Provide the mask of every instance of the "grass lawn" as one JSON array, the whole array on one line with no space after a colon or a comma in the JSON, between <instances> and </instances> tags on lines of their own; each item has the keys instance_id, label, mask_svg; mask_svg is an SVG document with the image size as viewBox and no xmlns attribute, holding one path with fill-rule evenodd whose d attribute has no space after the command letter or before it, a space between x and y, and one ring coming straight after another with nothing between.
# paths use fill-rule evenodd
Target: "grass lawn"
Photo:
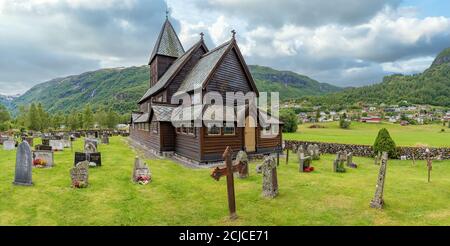
<instances>
[{"instance_id":1,"label":"grass lawn","mask_svg":"<svg viewBox=\"0 0 450 246\"><path fill-rule=\"evenodd\" d=\"M350 129L340 129L338 122L331 122L329 123L319 123L326 128L308 128L313 124L304 124L300 125L296 133L284 133L283 135L284 139L291 140L316 141L325 142L372 145L373 144L380 128L387 128L391 136L398 146L426 146L441 147L450 146L450 128L439 125L418 125L400 126L399 124L385 123L376 124L355 122L351 123ZM445 129L445 132L441 132L441 129Z\"/></svg>"},{"instance_id":2,"label":"grass lawn","mask_svg":"<svg viewBox=\"0 0 450 246\"><path fill-rule=\"evenodd\" d=\"M112 137L110 145L100 145L103 166L96 169L90 169L90 187L86 189L71 189L69 170L73 163L73 154L69 149L55 154L55 167L51 169L33 169L34 187L13 187L15 151L7 152L0 149L0 225L450 225L450 161L434 163L431 183L427 183L425 163L419 160L414 167L410 161L388 161L385 189L385 198L386 206L384 210L369 209L369 203L373 196L379 167L373 165L373 160L366 158L353 158L360 168L341 174L331 172L333 155L323 155L321 160L313 163L317 171L310 173L299 173L296 157L292 154L288 166L282 160L278 172L280 195L272 201L261 197L262 177L254 172L256 162L251 164L249 178L235 181L238 219L232 222L228 220L228 211L225 179L216 181L209 177L210 169L190 169L168 160L148 160L153 176L153 182L146 186L135 185L130 180L135 154L121 137ZM74 150L81 149L83 141L77 140Z\"/></svg>"}]
</instances>

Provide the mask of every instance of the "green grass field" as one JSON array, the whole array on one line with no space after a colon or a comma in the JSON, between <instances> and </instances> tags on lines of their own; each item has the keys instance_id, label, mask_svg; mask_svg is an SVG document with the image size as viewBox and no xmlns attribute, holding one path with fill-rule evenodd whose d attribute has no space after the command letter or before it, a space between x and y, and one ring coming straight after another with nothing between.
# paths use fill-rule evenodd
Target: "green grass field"
<instances>
[{"instance_id":1,"label":"green grass field","mask_svg":"<svg viewBox=\"0 0 450 246\"><path fill-rule=\"evenodd\" d=\"M369 203L373 196L379 167L374 165L372 159L364 158L353 158L360 165L358 169L349 170L341 175L331 171L333 155L324 155L321 160L313 163L316 169L314 173L299 173L296 156L292 155L289 165L285 165L283 160L278 170L279 188L279 196L271 201L261 197L262 177L254 172L256 162L251 164L249 178L235 181L238 220L229 222L225 178L217 182L211 178L209 169L190 169L168 160L148 160L153 176L153 182L146 186L136 185L130 181L135 154L121 137L113 137L110 145L100 145L103 166L96 169L90 169L90 187L86 189L72 189L69 172L73 164L73 154L69 149L55 154L55 167L51 169L33 169L34 187L13 187L15 151L7 152L0 149L0 225L450 225L450 161L434 163L431 183L427 183L426 167L424 161L418 161L414 167L410 161L389 161L385 189L385 210L377 210L369 208ZM80 151L82 142L78 140L74 149Z\"/></svg>"},{"instance_id":2,"label":"green grass field","mask_svg":"<svg viewBox=\"0 0 450 246\"><path fill-rule=\"evenodd\" d=\"M401 126L398 124L387 123L373 124L368 123L352 122L350 129L343 129L339 128L338 122L332 122L328 123L319 123L326 128L308 128L313 124L304 124L300 125L296 133L284 133L282 138L289 140L315 141L352 144L359 144L372 145L378 133L379 129L383 128L387 128L391 136L394 140L397 146L420 146L441 147L450 146L450 128L439 125L417 125ZM445 130L445 132L441 132L441 128Z\"/></svg>"}]
</instances>

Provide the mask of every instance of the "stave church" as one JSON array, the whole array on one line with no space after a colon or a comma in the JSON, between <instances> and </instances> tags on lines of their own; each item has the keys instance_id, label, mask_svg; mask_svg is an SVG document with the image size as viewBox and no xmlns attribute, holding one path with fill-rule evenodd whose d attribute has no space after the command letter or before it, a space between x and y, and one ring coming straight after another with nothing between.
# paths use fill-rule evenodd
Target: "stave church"
<instances>
[{"instance_id":1,"label":"stave church","mask_svg":"<svg viewBox=\"0 0 450 246\"><path fill-rule=\"evenodd\" d=\"M202 102L194 99L189 103L196 103L194 117L179 124L175 124L173 120L180 108L184 108L183 100L173 103L176 96L181 94L188 95L195 99L195 93L202 95L212 92L216 92L224 96L226 92L252 92L259 97L259 92L239 48L233 31L230 40L212 49L207 48L202 33L197 41L191 48L185 50L167 16L149 58L150 79L149 88L138 102L139 110L131 113L130 136L132 140L154 154L180 157L199 164L207 164L222 161L222 155L226 147L230 146L235 154L240 150L245 150L249 156L273 153L280 150L282 141L281 122L264 111L257 109L257 114L263 114L267 117L257 117L251 114L247 107L243 112L245 119L245 125L239 125L235 122L227 122L223 124L210 124L206 122L195 124L196 114L201 115L207 111L210 107ZM224 114L233 112L234 116L238 113L235 107ZM271 118L264 123L262 118L266 119Z\"/></svg>"}]
</instances>

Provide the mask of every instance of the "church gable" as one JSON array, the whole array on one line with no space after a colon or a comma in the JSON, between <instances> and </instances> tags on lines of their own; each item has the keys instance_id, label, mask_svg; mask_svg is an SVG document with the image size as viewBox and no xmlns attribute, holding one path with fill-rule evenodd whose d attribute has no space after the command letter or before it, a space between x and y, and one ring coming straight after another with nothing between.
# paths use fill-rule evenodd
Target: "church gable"
<instances>
[{"instance_id":1,"label":"church gable","mask_svg":"<svg viewBox=\"0 0 450 246\"><path fill-rule=\"evenodd\" d=\"M224 57L223 59L216 69L210 80L206 84L205 88L206 92L211 91L215 91L220 92L224 97L226 92L238 92L238 91L246 93L250 91L257 91L252 84L251 78L247 75L242 63L236 49L233 47Z\"/></svg>"},{"instance_id":2,"label":"church gable","mask_svg":"<svg viewBox=\"0 0 450 246\"><path fill-rule=\"evenodd\" d=\"M208 50L205 45L201 45L195 50L193 55L192 56L181 69L171 82L167 89L167 99L170 104L171 98L179 89L181 85L193 68L198 62L201 58L202 56L208 52Z\"/></svg>"}]
</instances>

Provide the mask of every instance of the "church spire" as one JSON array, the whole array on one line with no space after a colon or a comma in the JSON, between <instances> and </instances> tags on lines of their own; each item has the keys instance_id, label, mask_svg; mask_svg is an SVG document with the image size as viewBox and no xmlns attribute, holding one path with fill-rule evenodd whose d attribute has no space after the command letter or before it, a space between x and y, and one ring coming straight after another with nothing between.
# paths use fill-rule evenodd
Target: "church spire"
<instances>
[{"instance_id":1,"label":"church spire","mask_svg":"<svg viewBox=\"0 0 450 246\"><path fill-rule=\"evenodd\" d=\"M154 58L158 55L160 55L177 58L181 56L185 52L183 47L168 17L169 12L166 9L166 19L160 32L152 52L149 63L150 64Z\"/></svg>"}]
</instances>

